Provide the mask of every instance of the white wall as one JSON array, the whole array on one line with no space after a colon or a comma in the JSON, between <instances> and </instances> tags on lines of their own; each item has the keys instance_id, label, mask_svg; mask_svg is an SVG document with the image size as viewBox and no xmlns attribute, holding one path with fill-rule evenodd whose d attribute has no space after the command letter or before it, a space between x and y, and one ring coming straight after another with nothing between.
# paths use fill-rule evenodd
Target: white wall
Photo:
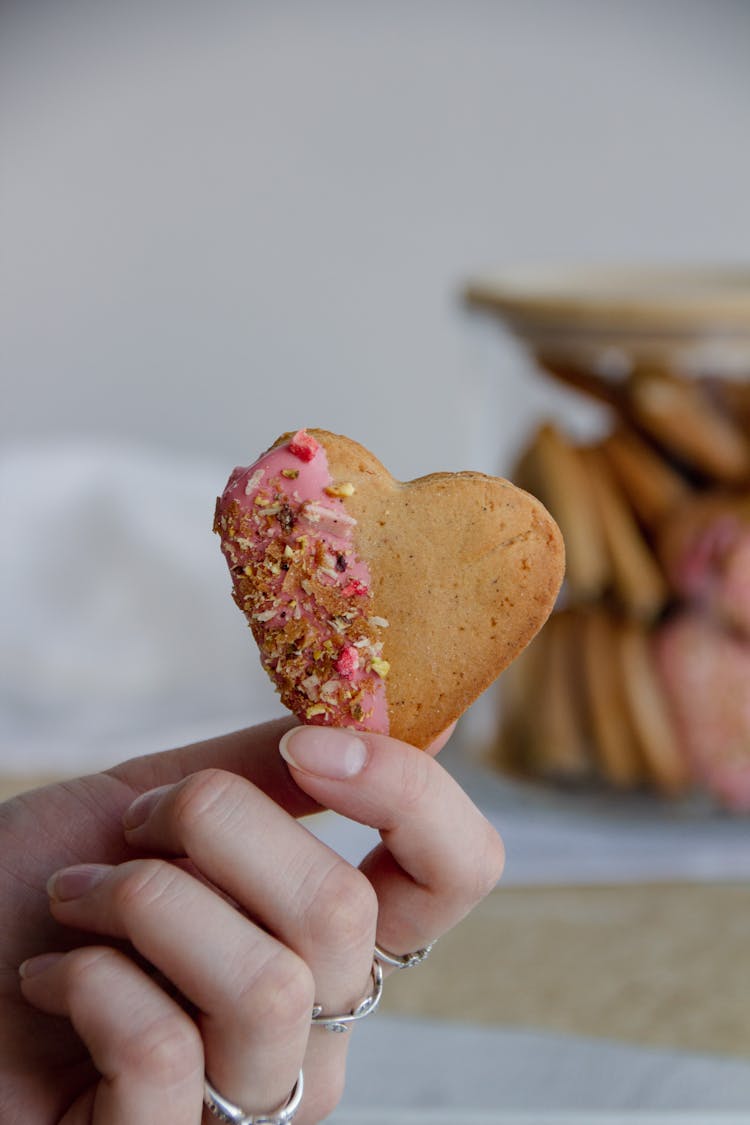
<instances>
[{"instance_id":1,"label":"white wall","mask_svg":"<svg viewBox=\"0 0 750 1125\"><path fill-rule=\"evenodd\" d=\"M314 423L358 436L403 477L440 468L493 467L513 437L525 394L512 350L496 351L505 382L492 449L486 439L496 426L476 428L484 393L481 351L456 297L460 280L477 267L529 260L650 259L747 259L750 254L750 4L737 0L426 0L249 2L6 0L0 16L0 142L3 166L1 331L4 369L12 384L0 412L0 439L72 434L213 454L228 466L252 457L284 429Z\"/></svg>"}]
</instances>

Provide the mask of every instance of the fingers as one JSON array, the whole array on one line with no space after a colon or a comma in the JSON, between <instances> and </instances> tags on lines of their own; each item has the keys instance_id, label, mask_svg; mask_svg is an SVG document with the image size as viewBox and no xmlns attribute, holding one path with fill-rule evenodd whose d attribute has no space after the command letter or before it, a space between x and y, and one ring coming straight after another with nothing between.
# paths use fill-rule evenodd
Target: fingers
<instances>
[{"instance_id":1,"label":"fingers","mask_svg":"<svg viewBox=\"0 0 750 1125\"><path fill-rule=\"evenodd\" d=\"M281 738L297 721L290 716L170 751L135 758L111 769L108 773L139 793L162 785L173 784L192 774L205 769L215 768L246 778L293 816L300 817L319 810L320 806L293 782L276 751ZM434 755L445 743L452 732L454 724L431 744L428 752Z\"/></svg>"},{"instance_id":2,"label":"fingers","mask_svg":"<svg viewBox=\"0 0 750 1125\"><path fill-rule=\"evenodd\" d=\"M379 902L378 943L398 954L424 945L452 927L495 886L503 870L504 854L501 838L459 786L430 755L381 735L317 727L295 728L283 737L280 749L289 764L296 783L318 802L355 820L379 829L384 844L365 860L362 869L375 888Z\"/></svg>"},{"instance_id":3,"label":"fingers","mask_svg":"<svg viewBox=\"0 0 750 1125\"><path fill-rule=\"evenodd\" d=\"M279 741L285 731L295 724L295 720L288 717L177 749L136 758L115 767L107 772L138 793L160 786L175 783L199 771L214 768L246 778L293 816L300 817L319 810L319 805L295 785L277 751Z\"/></svg>"},{"instance_id":4,"label":"fingers","mask_svg":"<svg viewBox=\"0 0 750 1125\"><path fill-rule=\"evenodd\" d=\"M129 842L140 849L188 856L200 872L236 900L249 914L306 962L315 977L316 999L328 1011L347 1012L363 997L371 967L377 917L377 898L368 880L243 778L215 770L205 770L174 786L145 795L127 811L124 821Z\"/></svg>"},{"instance_id":5,"label":"fingers","mask_svg":"<svg viewBox=\"0 0 750 1125\"><path fill-rule=\"evenodd\" d=\"M62 923L128 940L200 1010L198 1021L204 1043L208 1076L223 1094L250 1112L264 1112L281 1104L292 1088L305 1053L314 998L313 978L305 963L290 950L246 918L210 888L177 867L160 860L143 860L112 867L88 865L58 872L50 886L52 913ZM118 1012L117 1020L127 1023L127 1013Z\"/></svg>"},{"instance_id":6,"label":"fingers","mask_svg":"<svg viewBox=\"0 0 750 1125\"><path fill-rule=\"evenodd\" d=\"M194 1024L175 1002L127 958L113 949L90 947L62 955L50 954L31 960L21 967L21 988L27 1000L46 1013L68 1017L84 1043L104 1080L97 1089L91 1117L71 1111L66 1120L97 1125L162 1125L166 1120L195 1125L201 1122L203 1065L202 1041Z\"/></svg>"}]
</instances>

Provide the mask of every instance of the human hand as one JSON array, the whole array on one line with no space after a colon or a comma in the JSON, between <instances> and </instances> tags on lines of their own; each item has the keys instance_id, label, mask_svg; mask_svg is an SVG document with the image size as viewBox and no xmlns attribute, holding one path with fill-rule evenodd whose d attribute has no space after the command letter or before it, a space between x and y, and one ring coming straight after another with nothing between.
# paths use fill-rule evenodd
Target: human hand
<instances>
[{"instance_id":1,"label":"human hand","mask_svg":"<svg viewBox=\"0 0 750 1125\"><path fill-rule=\"evenodd\" d=\"M183 1125L213 1120L202 1106L204 1069L219 1092L251 1113L268 1112L285 1102L302 1067L306 1086L296 1122L305 1125L325 1118L341 1096L349 1037L310 1026L313 1002L329 1013L350 1011L369 990L374 943L399 954L423 947L455 924L498 881L504 857L498 835L431 755L381 736L318 727L298 728L283 741L289 767L275 750L290 722L286 721L127 763L108 772L23 795L0 808L0 852L4 864L0 902L5 927L0 943L0 1045L3 1073L0 1083L0 1118L9 1125L159 1125L167 1119ZM383 841L355 870L294 819L324 806L379 829ZM86 868L53 879L49 905L44 883L55 870L84 863ZM137 807L147 818L135 827L133 798L148 791ZM29 963L19 986L18 964L43 953L46 959Z\"/></svg>"}]
</instances>

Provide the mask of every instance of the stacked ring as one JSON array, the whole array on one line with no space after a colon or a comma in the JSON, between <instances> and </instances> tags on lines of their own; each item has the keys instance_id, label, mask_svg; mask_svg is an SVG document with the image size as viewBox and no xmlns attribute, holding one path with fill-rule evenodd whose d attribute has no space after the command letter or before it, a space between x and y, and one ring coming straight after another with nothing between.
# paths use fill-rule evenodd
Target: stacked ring
<instances>
[{"instance_id":1,"label":"stacked ring","mask_svg":"<svg viewBox=\"0 0 750 1125\"><path fill-rule=\"evenodd\" d=\"M222 1096L211 1084L207 1078L204 1079L204 1104L215 1117L229 1125L289 1125L301 1103L304 1086L303 1072L300 1070L294 1086L286 1102L277 1111L266 1114L249 1114Z\"/></svg>"},{"instance_id":2,"label":"stacked ring","mask_svg":"<svg viewBox=\"0 0 750 1125\"><path fill-rule=\"evenodd\" d=\"M322 1027L329 1031L339 1033L348 1031L349 1025L361 1019L375 1011L381 999L383 987L383 971L377 959L373 959L371 974L374 989L350 1012L339 1015L324 1015L322 1005L315 1005L312 1012L312 1021L313 1025Z\"/></svg>"},{"instance_id":3,"label":"stacked ring","mask_svg":"<svg viewBox=\"0 0 750 1125\"><path fill-rule=\"evenodd\" d=\"M401 955L392 954L375 944L375 958L381 962L400 969L413 967L422 963L426 960L434 946L435 941L426 946L413 952Z\"/></svg>"}]
</instances>

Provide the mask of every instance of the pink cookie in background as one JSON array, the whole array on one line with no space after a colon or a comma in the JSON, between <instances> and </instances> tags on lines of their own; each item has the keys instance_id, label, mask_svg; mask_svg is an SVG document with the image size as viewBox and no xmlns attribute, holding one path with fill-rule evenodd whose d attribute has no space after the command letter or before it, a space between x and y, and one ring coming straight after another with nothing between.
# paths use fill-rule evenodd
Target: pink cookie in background
<instances>
[{"instance_id":1,"label":"pink cookie in background","mask_svg":"<svg viewBox=\"0 0 750 1125\"><path fill-rule=\"evenodd\" d=\"M661 627L655 638L657 664L683 749L697 778L727 808L740 812L750 811L750 641L728 631L704 613L687 610Z\"/></svg>"},{"instance_id":2,"label":"pink cookie in background","mask_svg":"<svg viewBox=\"0 0 750 1125\"><path fill-rule=\"evenodd\" d=\"M660 536L658 551L669 581L682 598L709 611L719 619L750 637L750 500L746 497L711 496L693 499L677 510L666 524Z\"/></svg>"}]
</instances>

